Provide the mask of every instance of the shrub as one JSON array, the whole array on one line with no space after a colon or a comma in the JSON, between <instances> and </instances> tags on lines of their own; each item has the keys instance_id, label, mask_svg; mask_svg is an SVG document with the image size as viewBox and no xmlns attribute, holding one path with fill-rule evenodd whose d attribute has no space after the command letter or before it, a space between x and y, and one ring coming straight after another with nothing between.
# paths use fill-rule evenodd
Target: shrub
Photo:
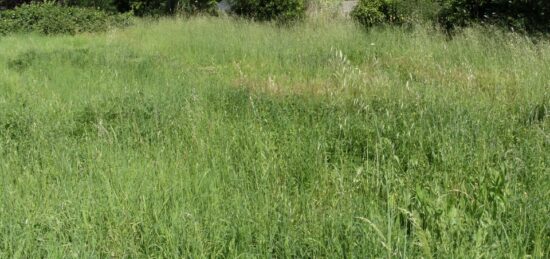
<instances>
[{"instance_id":1,"label":"shrub","mask_svg":"<svg viewBox=\"0 0 550 259\"><path fill-rule=\"evenodd\" d=\"M121 12L132 11L136 16L161 15L173 14L180 11L186 13L215 13L216 9L217 0L113 0L118 11Z\"/></svg>"},{"instance_id":2,"label":"shrub","mask_svg":"<svg viewBox=\"0 0 550 259\"><path fill-rule=\"evenodd\" d=\"M157 0L127 0L125 1L118 1L119 11L124 12L132 10L134 14L138 16L155 15L162 15L174 12L177 6L177 1Z\"/></svg>"},{"instance_id":3,"label":"shrub","mask_svg":"<svg viewBox=\"0 0 550 259\"><path fill-rule=\"evenodd\" d=\"M33 0L0 0L0 10L5 9L11 9L23 4L28 3L29 3Z\"/></svg>"},{"instance_id":4,"label":"shrub","mask_svg":"<svg viewBox=\"0 0 550 259\"><path fill-rule=\"evenodd\" d=\"M275 20L281 22L288 22L301 19L305 16L306 6L305 0L230 0L232 13L233 12L238 15L249 18L262 21L271 20Z\"/></svg>"},{"instance_id":5,"label":"shrub","mask_svg":"<svg viewBox=\"0 0 550 259\"><path fill-rule=\"evenodd\" d=\"M361 0L351 13L352 18L358 22L362 25L366 27L370 27L387 23L390 24L397 24L401 23L403 19L399 13L397 8L396 1L386 0Z\"/></svg>"},{"instance_id":6,"label":"shrub","mask_svg":"<svg viewBox=\"0 0 550 259\"><path fill-rule=\"evenodd\" d=\"M84 7L99 9L106 11L114 12L117 11L117 7L116 3L119 1L115 0L63 0L59 1L58 2L69 6Z\"/></svg>"},{"instance_id":7,"label":"shrub","mask_svg":"<svg viewBox=\"0 0 550 259\"><path fill-rule=\"evenodd\" d=\"M138 16L155 15L162 15L173 14L176 12L181 11L187 13L198 13L200 12L215 13L216 9L217 0L56 0L47 2L57 2L57 3L65 6L84 7L92 8L110 12L120 12L122 13L131 11ZM0 9L11 9L26 3L38 3L45 2L45 0L0 0Z\"/></svg>"},{"instance_id":8,"label":"shrub","mask_svg":"<svg viewBox=\"0 0 550 259\"><path fill-rule=\"evenodd\" d=\"M506 27L516 31L535 32L550 32L550 1L546 0L532 0L528 1L522 0L487 0L483 1L475 0L439 0L443 7L439 15L439 23L448 30L452 30L456 27L468 26L474 23L489 24Z\"/></svg>"},{"instance_id":9,"label":"shrub","mask_svg":"<svg viewBox=\"0 0 550 259\"><path fill-rule=\"evenodd\" d=\"M188 1L183 1L180 4L183 9L186 13L206 13L215 14L217 11L217 0L186 0Z\"/></svg>"},{"instance_id":10,"label":"shrub","mask_svg":"<svg viewBox=\"0 0 550 259\"><path fill-rule=\"evenodd\" d=\"M87 7L100 9L108 11L116 11L116 5L118 2L127 1L125 0L0 0L0 10L5 9L12 9L16 7L20 6L24 4L37 3L45 3L43 2L51 3L55 2L59 4L70 6Z\"/></svg>"},{"instance_id":11,"label":"shrub","mask_svg":"<svg viewBox=\"0 0 550 259\"><path fill-rule=\"evenodd\" d=\"M404 24L411 25L419 23L431 22L436 18L440 10L440 5L437 1L431 0L360 0L360 2L352 12L351 15L355 20L367 28L372 26L384 24L397 25L402 25Z\"/></svg>"},{"instance_id":12,"label":"shrub","mask_svg":"<svg viewBox=\"0 0 550 259\"><path fill-rule=\"evenodd\" d=\"M25 4L14 9L0 12L0 34L4 34L24 32L36 32L46 34L73 34L81 32L96 32L105 31L111 27L120 27L129 25L130 21L128 16L120 15L110 15L102 11L84 8L68 7L63 7L55 4L47 3L41 4Z\"/></svg>"},{"instance_id":13,"label":"shrub","mask_svg":"<svg viewBox=\"0 0 550 259\"><path fill-rule=\"evenodd\" d=\"M366 27L370 27L381 24L385 22L385 15L382 11L383 0L361 0L351 13L351 17L362 25Z\"/></svg>"}]
</instances>

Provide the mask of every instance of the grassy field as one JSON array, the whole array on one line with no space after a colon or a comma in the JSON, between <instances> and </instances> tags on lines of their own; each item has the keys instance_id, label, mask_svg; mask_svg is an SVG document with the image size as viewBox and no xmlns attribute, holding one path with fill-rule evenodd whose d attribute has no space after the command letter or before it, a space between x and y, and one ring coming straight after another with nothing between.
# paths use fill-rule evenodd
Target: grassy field
<instances>
[{"instance_id":1,"label":"grassy field","mask_svg":"<svg viewBox=\"0 0 550 259\"><path fill-rule=\"evenodd\" d=\"M0 258L81 257L213 257L246 258L329 257L522 258L548 258L550 251L550 42L533 42L520 36L469 28L451 40L427 28L382 28L364 32L347 21L311 21L289 28L224 19L196 18L189 20L163 20L159 22L142 22L129 29L101 34L47 37L35 35L21 35L0 38Z\"/></svg>"}]
</instances>

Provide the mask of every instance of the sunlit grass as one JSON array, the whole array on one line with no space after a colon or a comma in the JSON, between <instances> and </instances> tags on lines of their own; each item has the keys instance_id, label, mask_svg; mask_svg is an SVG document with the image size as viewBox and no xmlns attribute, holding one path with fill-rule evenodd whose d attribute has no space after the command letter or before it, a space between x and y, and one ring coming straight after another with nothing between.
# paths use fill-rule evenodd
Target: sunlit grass
<instances>
[{"instance_id":1,"label":"sunlit grass","mask_svg":"<svg viewBox=\"0 0 550 259\"><path fill-rule=\"evenodd\" d=\"M0 37L0 257L436 257L547 257L550 252L550 119L550 44L513 35L470 29L450 40L430 28L380 28L365 32L346 20L314 19L292 27L201 17L185 20L142 21L130 29L98 34L51 37L27 35Z\"/></svg>"}]
</instances>

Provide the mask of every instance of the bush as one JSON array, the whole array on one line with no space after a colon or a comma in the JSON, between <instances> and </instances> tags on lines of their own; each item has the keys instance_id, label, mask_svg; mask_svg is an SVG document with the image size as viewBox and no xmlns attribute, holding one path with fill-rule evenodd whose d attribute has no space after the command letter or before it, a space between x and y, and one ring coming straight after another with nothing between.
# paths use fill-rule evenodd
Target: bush
<instances>
[{"instance_id":1,"label":"bush","mask_svg":"<svg viewBox=\"0 0 550 259\"><path fill-rule=\"evenodd\" d=\"M58 0L59 3L62 4L70 6L83 7L93 8L111 12L113 12L117 11L117 9L116 0Z\"/></svg>"},{"instance_id":2,"label":"bush","mask_svg":"<svg viewBox=\"0 0 550 259\"><path fill-rule=\"evenodd\" d=\"M11 9L23 4L28 3L29 3L33 0L0 0L0 10L7 9Z\"/></svg>"},{"instance_id":3,"label":"bush","mask_svg":"<svg viewBox=\"0 0 550 259\"><path fill-rule=\"evenodd\" d=\"M382 0L361 0L358 4L350 14L352 18L362 25L366 27L371 27L377 25L383 24L386 20L386 15L383 13L382 8L384 1Z\"/></svg>"},{"instance_id":4,"label":"bush","mask_svg":"<svg viewBox=\"0 0 550 259\"><path fill-rule=\"evenodd\" d=\"M124 0L0 0L0 10L5 9L12 9L16 7L20 6L24 4L37 3L45 3L43 2L51 3L55 2L59 4L70 6L87 7L100 9L108 11L116 11L116 2L126 1Z\"/></svg>"},{"instance_id":5,"label":"bush","mask_svg":"<svg viewBox=\"0 0 550 259\"><path fill-rule=\"evenodd\" d=\"M138 16L148 16L153 15L153 16L173 14L177 12L192 13L192 14L199 13L210 13L212 14L216 12L216 8L217 0L114 0L114 4L119 12L124 12L131 11Z\"/></svg>"},{"instance_id":6,"label":"bush","mask_svg":"<svg viewBox=\"0 0 550 259\"><path fill-rule=\"evenodd\" d=\"M288 22L301 19L305 16L306 6L305 0L230 0L232 13L233 12L238 15L249 18L262 21L273 20L281 22Z\"/></svg>"},{"instance_id":7,"label":"bush","mask_svg":"<svg viewBox=\"0 0 550 259\"><path fill-rule=\"evenodd\" d=\"M188 1L183 1L179 4L182 6L184 12L189 13L206 13L215 14L217 11L217 5L218 1L216 0L186 0Z\"/></svg>"},{"instance_id":8,"label":"bush","mask_svg":"<svg viewBox=\"0 0 550 259\"><path fill-rule=\"evenodd\" d=\"M352 18L358 22L362 25L368 28L376 25L387 24L402 24L403 18L398 11L398 6L396 1L386 0L361 0L355 8L351 13Z\"/></svg>"},{"instance_id":9,"label":"bush","mask_svg":"<svg viewBox=\"0 0 550 259\"><path fill-rule=\"evenodd\" d=\"M84 8L68 7L63 7L55 4L47 3L42 4L25 4L14 9L0 12L0 34L18 33L25 32L36 32L46 34L73 34L81 32L96 32L105 31L112 27L121 27L129 25L130 21L128 16L120 15L111 15L102 11Z\"/></svg>"},{"instance_id":10,"label":"bush","mask_svg":"<svg viewBox=\"0 0 550 259\"><path fill-rule=\"evenodd\" d=\"M475 0L439 0L443 7L439 15L439 23L446 29L451 31L456 27L468 26L475 23L488 24L506 27L516 31L533 32L550 32L550 1L546 0L487 0L483 1Z\"/></svg>"},{"instance_id":11,"label":"bush","mask_svg":"<svg viewBox=\"0 0 550 259\"><path fill-rule=\"evenodd\" d=\"M351 14L352 18L367 28L372 26L384 24L395 25L401 25L405 24L410 25L421 23L429 22L433 21L439 12L440 8L439 3L432 0L361 0Z\"/></svg>"},{"instance_id":12,"label":"bush","mask_svg":"<svg viewBox=\"0 0 550 259\"><path fill-rule=\"evenodd\" d=\"M458 27L470 26L475 24L494 25L504 27L512 30L531 33L550 32L550 1L546 0L360 0L358 5L351 14L353 18L364 26L369 27L382 24L413 24L425 21L432 21L437 23L450 33Z\"/></svg>"},{"instance_id":13,"label":"bush","mask_svg":"<svg viewBox=\"0 0 550 259\"><path fill-rule=\"evenodd\" d=\"M179 11L187 13L215 13L216 9L217 0L55 0L57 3L65 6L84 7L98 9L109 12L118 12L123 13L131 11L137 16L156 15L162 15L173 14ZM41 3L46 0L0 0L0 9L11 9L26 3Z\"/></svg>"}]
</instances>

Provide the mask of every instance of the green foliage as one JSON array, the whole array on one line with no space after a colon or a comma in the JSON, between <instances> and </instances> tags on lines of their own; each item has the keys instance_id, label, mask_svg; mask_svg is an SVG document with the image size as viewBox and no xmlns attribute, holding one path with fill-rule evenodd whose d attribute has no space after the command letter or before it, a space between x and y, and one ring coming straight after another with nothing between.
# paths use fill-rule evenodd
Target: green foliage
<instances>
[{"instance_id":1,"label":"green foliage","mask_svg":"<svg viewBox=\"0 0 550 259\"><path fill-rule=\"evenodd\" d=\"M496 25L518 31L531 32L550 32L550 1L544 0L534 0L530 1L520 0L486 0L482 1L474 0L440 0L443 7L439 16L439 23L448 30L452 30L456 27L464 27L476 23Z\"/></svg>"},{"instance_id":2,"label":"green foliage","mask_svg":"<svg viewBox=\"0 0 550 259\"><path fill-rule=\"evenodd\" d=\"M134 14L138 16L153 15L161 15L174 12L176 8L176 1L156 0L127 0L126 2L129 8Z\"/></svg>"},{"instance_id":3,"label":"green foliage","mask_svg":"<svg viewBox=\"0 0 550 259\"><path fill-rule=\"evenodd\" d=\"M0 0L0 10L5 9L11 9L23 4L32 2L32 0Z\"/></svg>"},{"instance_id":4,"label":"green foliage","mask_svg":"<svg viewBox=\"0 0 550 259\"><path fill-rule=\"evenodd\" d=\"M306 6L306 0L230 0L231 5L231 9L235 14L249 18L262 21L271 20L275 20L281 22L288 22L301 19L305 16Z\"/></svg>"},{"instance_id":5,"label":"green foliage","mask_svg":"<svg viewBox=\"0 0 550 259\"><path fill-rule=\"evenodd\" d=\"M352 13L352 17L364 26L369 27L376 25L387 24L397 25L406 24L416 24L428 21L435 22L448 31L458 27L464 27L476 24L495 25L517 31L532 33L550 32L550 1L540 0L529 1L519 0L486 0L482 1L474 0L416 0L412 1L400 0L361 0L356 8Z\"/></svg>"},{"instance_id":6,"label":"green foliage","mask_svg":"<svg viewBox=\"0 0 550 259\"><path fill-rule=\"evenodd\" d=\"M181 12L189 14L200 13L206 13L215 14L216 8L217 0L115 0L117 7L120 11L132 11L135 15L142 16L152 16L175 14L173 13Z\"/></svg>"},{"instance_id":7,"label":"green foliage","mask_svg":"<svg viewBox=\"0 0 550 259\"><path fill-rule=\"evenodd\" d=\"M218 0L188 0L185 2L180 3L180 5L185 12L193 14L194 13L203 13L216 14L217 10L217 4Z\"/></svg>"},{"instance_id":8,"label":"green foliage","mask_svg":"<svg viewBox=\"0 0 550 259\"><path fill-rule=\"evenodd\" d=\"M70 6L83 7L99 9L106 11L113 12L117 11L116 4L117 0L56 0L59 2L58 3Z\"/></svg>"},{"instance_id":9,"label":"green foliage","mask_svg":"<svg viewBox=\"0 0 550 259\"><path fill-rule=\"evenodd\" d=\"M0 34L35 32L46 34L73 34L83 32L96 32L105 31L112 27L121 27L129 25L130 21L128 16L122 15L111 15L102 11L84 8L64 7L54 4L47 3L41 4L35 4L34 3L20 6L14 9L0 12Z\"/></svg>"},{"instance_id":10,"label":"green foliage","mask_svg":"<svg viewBox=\"0 0 550 259\"><path fill-rule=\"evenodd\" d=\"M20 0L12 2L1 2L6 0L0 0L0 6L9 9L19 6L25 3L37 3L46 2L51 3L55 2L61 5L68 6L92 8L110 12L119 12L123 13L132 11L132 13L138 16L156 16L173 14L177 12L183 12L188 14L201 13L205 13L216 14L216 8L217 0L55 0L51 1L39 0Z\"/></svg>"},{"instance_id":11,"label":"green foliage","mask_svg":"<svg viewBox=\"0 0 550 259\"><path fill-rule=\"evenodd\" d=\"M392 26L365 32L347 20L307 20L291 28L223 18L202 17L187 19L162 19L153 23L137 20L138 26L107 34L48 37L40 35L16 35L0 39L0 258L241 258L546 258L550 253L550 116L549 76L550 44L498 32L490 35L476 28L467 29L450 41L429 26L406 29Z\"/></svg>"},{"instance_id":12,"label":"green foliage","mask_svg":"<svg viewBox=\"0 0 550 259\"><path fill-rule=\"evenodd\" d=\"M389 15L383 11L387 5L387 1L383 0L361 0L351 13L351 15L355 20L361 24L366 27L370 27L382 24L388 21Z\"/></svg>"},{"instance_id":13,"label":"green foliage","mask_svg":"<svg viewBox=\"0 0 550 259\"><path fill-rule=\"evenodd\" d=\"M409 25L423 23L433 20L436 14L439 10L439 5L431 0L360 0L358 4L351 14L352 18L367 28L372 26L385 24L396 25L408 24Z\"/></svg>"},{"instance_id":14,"label":"green foliage","mask_svg":"<svg viewBox=\"0 0 550 259\"><path fill-rule=\"evenodd\" d=\"M83 7L87 7L96 8L104 10L112 11L116 10L115 3L125 0L0 0L0 9L4 8L7 9L12 9L16 7L24 4L37 3L57 3L63 5Z\"/></svg>"}]
</instances>

